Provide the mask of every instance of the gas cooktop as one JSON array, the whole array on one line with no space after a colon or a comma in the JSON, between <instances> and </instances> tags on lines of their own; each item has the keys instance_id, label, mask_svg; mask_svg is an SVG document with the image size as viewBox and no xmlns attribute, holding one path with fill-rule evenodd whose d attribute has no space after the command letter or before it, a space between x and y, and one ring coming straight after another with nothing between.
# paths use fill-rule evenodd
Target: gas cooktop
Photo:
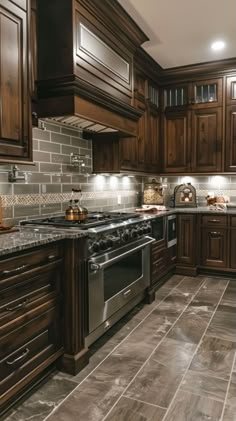
<instances>
[{"instance_id":1,"label":"gas cooktop","mask_svg":"<svg viewBox=\"0 0 236 421\"><path fill-rule=\"evenodd\" d=\"M57 227L70 228L87 229L103 225L107 225L116 222L124 221L133 218L138 218L141 216L137 213L115 212L96 212L92 213L89 213L87 219L82 221L70 221L66 220L64 216L58 216L46 218L37 219L24 221L21 223L24 225L28 224L37 225L51 225Z\"/></svg>"}]
</instances>

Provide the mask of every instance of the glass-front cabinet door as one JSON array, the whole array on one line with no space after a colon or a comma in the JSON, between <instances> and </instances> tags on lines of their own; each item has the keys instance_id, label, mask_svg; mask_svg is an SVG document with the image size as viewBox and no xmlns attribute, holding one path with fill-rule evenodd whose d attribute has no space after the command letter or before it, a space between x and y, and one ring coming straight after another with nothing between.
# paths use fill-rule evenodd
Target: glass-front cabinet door
<instances>
[{"instance_id":1,"label":"glass-front cabinet door","mask_svg":"<svg viewBox=\"0 0 236 421\"><path fill-rule=\"evenodd\" d=\"M220 106L222 105L222 79L212 79L208 80L193 82L192 85L190 103L193 108L206 108Z\"/></svg>"},{"instance_id":2,"label":"glass-front cabinet door","mask_svg":"<svg viewBox=\"0 0 236 421\"><path fill-rule=\"evenodd\" d=\"M184 85L177 85L166 87L164 90L164 109L168 110L173 109L175 109L185 107L188 105L189 98L188 91L188 85L186 84Z\"/></svg>"},{"instance_id":3,"label":"glass-front cabinet door","mask_svg":"<svg viewBox=\"0 0 236 421\"><path fill-rule=\"evenodd\" d=\"M236 105L236 75L227 78L227 105Z\"/></svg>"}]
</instances>

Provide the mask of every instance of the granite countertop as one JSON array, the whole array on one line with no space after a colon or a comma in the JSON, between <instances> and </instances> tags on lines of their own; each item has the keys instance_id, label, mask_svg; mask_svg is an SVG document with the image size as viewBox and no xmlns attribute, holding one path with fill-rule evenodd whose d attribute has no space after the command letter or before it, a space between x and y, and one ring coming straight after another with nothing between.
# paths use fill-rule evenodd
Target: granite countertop
<instances>
[{"instance_id":1,"label":"granite countertop","mask_svg":"<svg viewBox=\"0 0 236 421\"><path fill-rule=\"evenodd\" d=\"M215 209L209 209L211 208L204 206L200 206L202 207L190 208L170 208L167 210L162 211L158 211L140 212L140 215L142 215L144 219L148 216L153 218L158 217L165 215L182 214L184 213L189 214L195 214L208 213L213 214L232 215L236 215L236 208L232 209L219 209L221 210Z\"/></svg>"},{"instance_id":2,"label":"granite countertop","mask_svg":"<svg viewBox=\"0 0 236 421\"><path fill-rule=\"evenodd\" d=\"M0 256L5 255L49 243L65 239L76 239L88 236L88 232L76 229L66 229L58 228L26 225L28 226L19 226L19 232L11 232L0 235ZM212 213L226 215L236 215L236 209L229 209L221 210L211 209L207 207L198 207L196 208L171 208L165 211L149 212L140 212L140 215L143 220L150 219L167 215L187 213L189 214Z\"/></svg>"},{"instance_id":3,"label":"granite countertop","mask_svg":"<svg viewBox=\"0 0 236 421\"><path fill-rule=\"evenodd\" d=\"M20 251L45 244L69 238L70 239L75 239L87 236L86 232L77 230L63 230L54 228L31 226L25 227L17 227L20 231L1 234L0 239L0 256Z\"/></svg>"}]
</instances>

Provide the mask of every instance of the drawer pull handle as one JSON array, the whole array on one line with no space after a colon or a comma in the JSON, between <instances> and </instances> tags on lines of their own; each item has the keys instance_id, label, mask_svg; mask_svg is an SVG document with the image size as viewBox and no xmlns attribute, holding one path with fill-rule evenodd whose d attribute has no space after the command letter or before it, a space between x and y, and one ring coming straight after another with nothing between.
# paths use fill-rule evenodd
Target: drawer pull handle
<instances>
[{"instance_id":1,"label":"drawer pull handle","mask_svg":"<svg viewBox=\"0 0 236 421\"><path fill-rule=\"evenodd\" d=\"M207 222L214 222L212 223L220 222L220 220L216 219L212 219Z\"/></svg>"},{"instance_id":2,"label":"drawer pull handle","mask_svg":"<svg viewBox=\"0 0 236 421\"><path fill-rule=\"evenodd\" d=\"M16 268L15 268L12 270L5 270L1 273L4 275L7 275L14 274L14 273L22 270L27 268L30 265L26 265L24 264L20 266Z\"/></svg>"},{"instance_id":3,"label":"drawer pull handle","mask_svg":"<svg viewBox=\"0 0 236 421\"><path fill-rule=\"evenodd\" d=\"M221 233L219 232L211 232L212 235L221 235Z\"/></svg>"},{"instance_id":4,"label":"drawer pull handle","mask_svg":"<svg viewBox=\"0 0 236 421\"><path fill-rule=\"evenodd\" d=\"M27 304L28 300L26 300L22 302L13 307L7 307L5 308L6 310L11 312L12 311L22 308Z\"/></svg>"},{"instance_id":5,"label":"drawer pull handle","mask_svg":"<svg viewBox=\"0 0 236 421\"><path fill-rule=\"evenodd\" d=\"M28 354L30 350L27 348L26 348L19 357L18 357L13 360L8 360L5 362L9 365L12 365L24 359Z\"/></svg>"},{"instance_id":6,"label":"drawer pull handle","mask_svg":"<svg viewBox=\"0 0 236 421\"><path fill-rule=\"evenodd\" d=\"M123 293L123 296L126 298L127 297L131 294L132 290L131 289L127 290L127 291Z\"/></svg>"},{"instance_id":7,"label":"drawer pull handle","mask_svg":"<svg viewBox=\"0 0 236 421\"><path fill-rule=\"evenodd\" d=\"M48 258L48 260L53 260L57 257L54 255L49 255Z\"/></svg>"}]
</instances>

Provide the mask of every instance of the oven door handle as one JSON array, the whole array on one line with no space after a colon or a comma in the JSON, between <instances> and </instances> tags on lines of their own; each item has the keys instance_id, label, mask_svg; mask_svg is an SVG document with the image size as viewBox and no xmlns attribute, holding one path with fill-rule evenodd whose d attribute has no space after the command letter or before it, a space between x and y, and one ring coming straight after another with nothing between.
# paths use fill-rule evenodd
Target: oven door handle
<instances>
[{"instance_id":1,"label":"oven door handle","mask_svg":"<svg viewBox=\"0 0 236 421\"><path fill-rule=\"evenodd\" d=\"M101 263L97 263L92 260L89 261L89 267L91 271L96 271L104 269L114 263L124 258L125 257L127 257L132 254L139 250L143 249L147 246L156 241L154 239L150 237L145 237L147 241L133 248L132 249L110 259Z\"/></svg>"}]
</instances>

